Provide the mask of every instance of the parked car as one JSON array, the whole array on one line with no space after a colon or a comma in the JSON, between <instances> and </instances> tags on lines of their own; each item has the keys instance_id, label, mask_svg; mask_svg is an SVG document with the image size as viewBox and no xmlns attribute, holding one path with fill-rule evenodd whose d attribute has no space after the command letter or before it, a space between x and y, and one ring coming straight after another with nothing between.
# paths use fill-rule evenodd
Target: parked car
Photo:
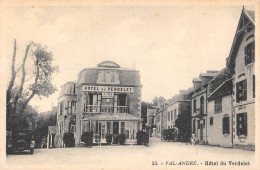
<instances>
[{"instance_id":1,"label":"parked car","mask_svg":"<svg viewBox=\"0 0 260 170\"><path fill-rule=\"evenodd\" d=\"M166 141L170 141L171 139L173 142L175 138L174 129L165 129L163 133L163 139Z\"/></svg>"},{"instance_id":2,"label":"parked car","mask_svg":"<svg viewBox=\"0 0 260 170\"><path fill-rule=\"evenodd\" d=\"M33 139L32 131L30 130L15 130L11 131L7 131L7 144L6 148L7 150L7 154L13 153L17 151L21 152L26 150L29 151L30 154L33 154L34 150L35 142Z\"/></svg>"}]
</instances>

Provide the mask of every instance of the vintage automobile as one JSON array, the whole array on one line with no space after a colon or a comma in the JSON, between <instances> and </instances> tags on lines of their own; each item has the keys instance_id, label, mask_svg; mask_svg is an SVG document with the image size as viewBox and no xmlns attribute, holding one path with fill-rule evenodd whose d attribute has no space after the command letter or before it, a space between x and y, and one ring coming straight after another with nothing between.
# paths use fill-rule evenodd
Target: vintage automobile
<instances>
[{"instance_id":1,"label":"vintage automobile","mask_svg":"<svg viewBox=\"0 0 260 170\"><path fill-rule=\"evenodd\" d=\"M172 141L170 140L174 141L175 139L174 129L165 129L163 133L163 139L166 141Z\"/></svg>"},{"instance_id":2,"label":"vintage automobile","mask_svg":"<svg viewBox=\"0 0 260 170\"><path fill-rule=\"evenodd\" d=\"M26 150L29 151L30 154L33 154L34 150L35 142L33 139L32 131L30 130L14 130L12 131L7 131L7 144L6 148L7 150L7 154L9 154L13 153L17 151L21 152Z\"/></svg>"}]
</instances>

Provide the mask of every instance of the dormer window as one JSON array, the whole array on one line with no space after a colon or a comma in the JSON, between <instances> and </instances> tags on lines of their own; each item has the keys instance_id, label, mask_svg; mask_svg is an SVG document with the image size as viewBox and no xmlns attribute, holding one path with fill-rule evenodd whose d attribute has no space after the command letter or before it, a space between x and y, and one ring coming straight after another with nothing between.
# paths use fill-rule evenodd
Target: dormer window
<instances>
[{"instance_id":1,"label":"dormer window","mask_svg":"<svg viewBox=\"0 0 260 170\"><path fill-rule=\"evenodd\" d=\"M245 65L247 66L249 64L254 62L255 60L255 43L254 41L250 43L245 47Z\"/></svg>"}]
</instances>

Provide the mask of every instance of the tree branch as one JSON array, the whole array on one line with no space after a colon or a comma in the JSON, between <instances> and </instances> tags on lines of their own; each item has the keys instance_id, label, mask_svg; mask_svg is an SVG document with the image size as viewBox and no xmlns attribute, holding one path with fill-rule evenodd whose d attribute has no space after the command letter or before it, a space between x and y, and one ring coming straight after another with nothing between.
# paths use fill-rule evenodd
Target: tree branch
<instances>
[{"instance_id":1,"label":"tree branch","mask_svg":"<svg viewBox=\"0 0 260 170\"><path fill-rule=\"evenodd\" d=\"M36 94L37 88L36 90L37 86L40 72L39 69L39 58L36 57L36 64L35 62L36 72L35 81L34 81L32 93L29 97L29 99L28 97L24 103L23 103L22 107L21 112L23 112L30 101L34 96Z\"/></svg>"},{"instance_id":2,"label":"tree branch","mask_svg":"<svg viewBox=\"0 0 260 170\"><path fill-rule=\"evenodd\" d=\"M29 48L30 50L31 43L27 45L24 58L23 57L22 70L22 77L20 87L15 97L14 104L14 114L16 114L16 108L18 100L21 96L23 89L25 79L26 75L25 69L25 65L28 54Z\"/></svg>"}]
</instances>

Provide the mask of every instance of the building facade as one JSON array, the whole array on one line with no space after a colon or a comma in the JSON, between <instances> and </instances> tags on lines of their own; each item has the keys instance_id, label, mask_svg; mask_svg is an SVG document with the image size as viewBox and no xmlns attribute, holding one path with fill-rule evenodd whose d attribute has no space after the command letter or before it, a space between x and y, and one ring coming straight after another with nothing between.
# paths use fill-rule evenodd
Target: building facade
<instances>
[{"instance_id":1,"label":"building facade","mask_svg":"<svg viewBox=\"0 0 260 170\"><path fill-rule=\"evenodd\" d=\"M122 68L116 63L109 61L105 61L92 68L88 68L81 71L78 78L77 85L77 102L76 125L76 129L75 142L76 146L80 146L82 133L86 131L92 131L94 135L100 137L102 141L106 139L106 134L112 134L114 139L117 135L122 133L125 134L127 139L135 139L137 131L141 129L141 92L142 86L140 82L140 78L139 71Z\"/></svg>"},{"instance_id":2,"label":"building facade","mask_svg":"<svg viewBox=\"0 0 260 170\"><path fill-rule=\"evenodd\" d=\"M76 86L76 82L66 82L61 88L60 97L59 95L58 102L57 122L57 130L55 138L55 147L64 147L63 138L64 133L68 132L70 133L74 133L74 137L75 136L76 130L76 109L77 99Z\"/></svg>"},{"instance_id":3,"label":"building facade","mask_svg":"<svg viewBox=\"0 0 260 170\"><path fill-rule=\"evenodd\" d=\"M233 73L233 120L234 118L233 127L234 131L233 136L233 144L235 148L255 149L255 22L254 11L248 11L243 8L233 42L229 56L227 59L227 65Z\"/></svg>"},{"instance_id":4,"label":"building facade","mask_svg":"<svg viewBox=\"0 0 260 170\"><path fill-rule=\"evenodd\" d=\"M212 92L208 97L208 109L207 132L208 136L207 140L209 145L215 145L227 147L232 147L232 136L233 132L232 125L233 121L232 112L232 80L231 78L225 81Z\"/></svg>"},{"instance_id":5,"label":"building facade","mask_svg":"<svg viewBox=\"0 0 260 170\"><path fill-rule=\"evenodd\" d=\"M194 91L192 91L190 95L191 95L191 123L192 131L191 133L195 139L196 143L201 143L206 144L207 142L207 106L208 86L208 82L216 75L218 71L207 71L207 73L201 73L199 78L195 78L193 79Z\"/></svg>"}]
</instances>

